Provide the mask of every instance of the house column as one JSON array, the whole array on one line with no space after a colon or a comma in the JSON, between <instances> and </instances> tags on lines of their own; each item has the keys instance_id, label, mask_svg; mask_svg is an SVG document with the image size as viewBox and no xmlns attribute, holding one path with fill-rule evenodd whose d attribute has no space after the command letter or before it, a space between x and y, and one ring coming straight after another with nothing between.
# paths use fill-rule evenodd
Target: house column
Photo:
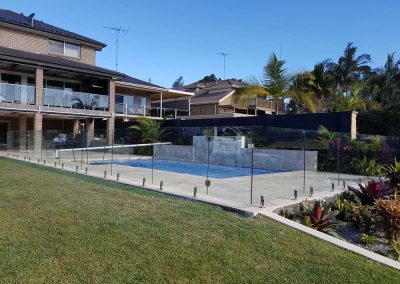
<instances>
[{"instance_id":1,"label":"house column","mask_svg":"<svg viewBox=\"0 0 400 284\"><path fill-rule=\"evenodd\" d=\"M94 139L94 125L95 127L94 121L96 120L92 119L88 119L85 121L86 129L86 133L87 147L89 147L91 143Z\"/></svg>"},{"instance_id":2,"label":"house column","mask_svg":"<svg viewBox=\"0 0 400 284\"><path fill-rule=\"evenodd\" d=\"M23 151L27 149L27 144L26 146L27 140L26 141L27 121L27 115L25 114L20 114L19 117L19 139L19 145L20 151Z\"/></svg>"},{"instance_id":3,"label":"house column","mask_svg":"<svg viewBox=\"0 0 400 284\"><path fill-rule=\"evenodd\" d=\"M73 125L73 138L75 141L76 136L79 134L79 120L74 120Z\"/></svg>"},{"instance_id":4,"label":"house column","mask_svg":"<svg viewBox=\"0 0 400 284\"><path fill-rule=\"evenodd\" d=\"M35 152L39 152L42 146L42 140L43 132L42 134L43 126L43 117L41 113L40 114L40 109L43 103L43 79L44 75L43 68L41 67L36 67L35 74L35 104L37 107L37 113L34 114L34 125L33 129L34 141L34 148Z\"/></svg>"},{"instance_id":5,"label":"house column","mask_svg":"<svg viewBox=\"0 0 400 284\"><path fill-rule=\"evenodd\" d=\"M44 75L43 68L41 67L36 67L35 73L35 105L38 106L42 106L43 104L43 79Z\"/></svg>"},{"instance_id":6,"label":"house column","mask_svg":"<svg viewBox=\"0 0 400 284\"><path fill-rule=\"evenodd\" d=\"M34 125L33 129L34 141L34 149L36 153L39 153L41 149L42 145L42 140L43 132L42 134L43 126L43 122L42 124L43 117L41 113L39 112L34 115Z\"/></svg>"},{"instance_id":7,"label":"house column","mask_svg":"<svg viewBox=\"0 0 400 284\"><path fill-rule=\"evenodd\" d=\"M115 125L115 81L111 80L110 80L108 84L109 104L109 111L111 115L107 122L107 139L108 145L112 145L113 143L113 137Z\"/></svg>"}]
</instances>

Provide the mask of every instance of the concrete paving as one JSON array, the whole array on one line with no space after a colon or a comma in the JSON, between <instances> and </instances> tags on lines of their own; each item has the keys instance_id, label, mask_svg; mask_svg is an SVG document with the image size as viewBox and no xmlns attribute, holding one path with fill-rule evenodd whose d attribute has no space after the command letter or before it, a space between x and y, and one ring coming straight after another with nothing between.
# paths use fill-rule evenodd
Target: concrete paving
<instances>
[{"instance_id":1,"label":"concrete paving","mask_svg":"<svg viewBox=\"0 0 400 284\"><path fill-rule=\"evenodd\" d=\"M145 177L147 185L152 185L158 188L162 180L164 188L175 189L188 194L193 194L194 187L197 187L198 193L241 204L250 204L252 199L253 204L259 205L262 195L266 203L276 207L280 204L286 204L294 201L294 190L298 191L298 198L307 198L311 187L313 187L314 195L322 196L330 194L333 182L336 190L343 188L343 180L346 184L356 184L361 177L354 175L332 173L312 171L295 171L265 174L253 176L252 189L250 176L223 178L209 178L211 185L208 189L205 185L206 176L202 176L158 170L115 164L111 165L108 161L112 158L115 160L150 159L151 157L115 154L98 152L92 153L80 152L65 154L58 160L55 156L55 151L51 150L34 154L23 151L8 152L9 155L19 155L20 159L30 159L37 162L38 158L43 164L44 160L49 165L56 163L58 167L64 166L74 170L78 167L78 171L87 172L99 176L108 176L119 177L136 184L142 184Z\"/></svg>"}]
</instances>

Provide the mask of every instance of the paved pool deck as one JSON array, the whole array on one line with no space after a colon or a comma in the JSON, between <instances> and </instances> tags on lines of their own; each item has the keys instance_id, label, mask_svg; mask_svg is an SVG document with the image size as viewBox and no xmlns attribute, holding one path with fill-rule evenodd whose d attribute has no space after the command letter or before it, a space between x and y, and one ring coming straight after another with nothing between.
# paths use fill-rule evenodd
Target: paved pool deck
<instances>
[{"instance_id":1,"label":"paved pool deck","mask_svg":"<svg viewBox=\"0 0 400 284\"><path fill-rule=\"evenodd\" d=\"M294 199L294 189L298 194L298 199L310 198L310 187L313 187L313 196L327 197L332 194L332 182L335 186L335 193L343 188L343 180L346 185L359 183L360 176L334 173L311 171L294 171L254 175L252 182L249 169L249 176L222 178L209 178L211 184L209 188L205 187L206 176L195 175L161 170L152 170L147 168L107 163L111 159L111 155L93 154L86 156L79 152L75 154L75 162L73 157L64 155L61 159L56 159L53 151L44 152L36 154L15 151L2 152L3 155L18 155L19 159L30 160L37 163L38 158L41 164L45 161L49 165L61 168L62 164L66 168L76 171L77 166L79 172L87 172L103 178L106 173L106 177L116 179L117 177L133 184L142 185L145 178L145 185L159 188L162 181L164 190L177 190L192 195L196 186L198 194L204 195L240 204L258 206L262 195L268 208L276 208L282 205L293 203ZM113 160L124 161L131 159L150 159L150 157L136 156L130 156L114 154Z\"/></svg>"}]
</instances>

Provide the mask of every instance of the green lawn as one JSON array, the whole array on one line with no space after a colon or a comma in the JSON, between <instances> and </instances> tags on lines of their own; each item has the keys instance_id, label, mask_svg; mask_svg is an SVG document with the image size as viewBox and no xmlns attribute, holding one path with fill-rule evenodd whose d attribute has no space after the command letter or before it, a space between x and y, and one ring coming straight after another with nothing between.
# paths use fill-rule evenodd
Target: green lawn
<instances>
[{"instance_id":1,"label":"green lawn","mask_svg":"<svg viewBox=\"0 0 400 284\"><path fill-rule=\"evenodd\" d=\"M278 283L398 283L400 272L375 263L364 258L285 227L266 218L246 218L226 212L219 208L110 183L9 160L0 159L0 278L3 283L15 282L26 283L95 282L99 283L116 282L166 282L215 283L219 282Z\"/></svg>"}]
</instances>

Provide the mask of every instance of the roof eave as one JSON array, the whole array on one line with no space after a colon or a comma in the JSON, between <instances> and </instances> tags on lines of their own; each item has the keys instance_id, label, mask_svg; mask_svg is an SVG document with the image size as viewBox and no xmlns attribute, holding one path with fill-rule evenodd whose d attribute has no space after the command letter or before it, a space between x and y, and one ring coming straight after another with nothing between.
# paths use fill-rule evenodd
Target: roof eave
<instances>
[{"instance_id":1,"label":"roof eave","mask_svg":"<svg viewBox=\"0 0 400 284\"><path fill-rule=\"evenodd\" d=\"M52 32L38 30L24 25L20 25L15 23L11 23L0 20L0 26L8 27L11 28L27 32L45 36L51 35L52 36L56 39L63 39L67 38L71 40L72 43L77 43L92 47L99 51L100 51L107 46L107 45L101 42L98 42L94 40L88 41L83 40L69 37L67 36L61 35L54 33L50 33Z\"/></svg>"}]
</instances>

